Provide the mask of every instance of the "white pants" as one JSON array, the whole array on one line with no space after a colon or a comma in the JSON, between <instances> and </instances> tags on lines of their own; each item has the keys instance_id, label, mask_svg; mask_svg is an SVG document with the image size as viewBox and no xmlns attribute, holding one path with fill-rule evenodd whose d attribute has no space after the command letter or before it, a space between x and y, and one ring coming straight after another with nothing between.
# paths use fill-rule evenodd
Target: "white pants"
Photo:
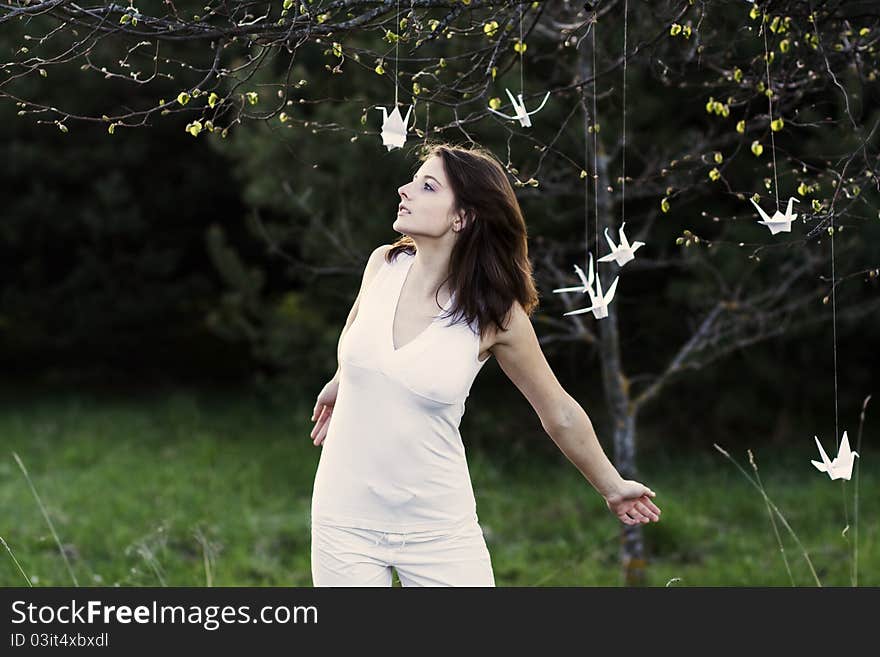
<instances>
[{"instance_id":1,"label":"white pants","mask_svg":"<svg viewBox=\"0 0 880 657\"><path fill-rule=\"evenodd\" d=\"M317 522L311 522L311 567L314 587L390 587L392 583L392 566L396 570L402 586L430 586L495 587L495 582L490 557L481 528L477 522L469 521L450 530L440 531L436 530L400 533L389 533L376 530L336 526Z\"/></svg>"}]
</instances>

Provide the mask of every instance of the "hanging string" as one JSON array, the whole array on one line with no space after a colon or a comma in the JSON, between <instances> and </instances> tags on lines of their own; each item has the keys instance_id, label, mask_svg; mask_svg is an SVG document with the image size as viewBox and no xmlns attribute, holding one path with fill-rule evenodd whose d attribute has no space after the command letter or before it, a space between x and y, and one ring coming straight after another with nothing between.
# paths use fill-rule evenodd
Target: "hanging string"
<instances>
[{"instance_id":1,"label":"hanging string","mask_svg":"<svg viewBox=\"0 0 880 657\"><path fill-rule=\"evenodd\" d=\"M399 5L399 0L397 0L397 9L395 29L395 76L394 80L395 94L395 109L398 104L398 92L399 80L398 76L399 42L399 29L400 25L399 12L400 14Z\"/></svg>"},{"instance_id":2,"label":"hanging string","mask_svg":"<svg viewBox=\"0 0 880 657\"><path fill-rule=\"evenodd\" d=\"M410 10L407 16L408 23L416 23L415 12L415 0L411 0ZM417 104L417 98L413 97L412 99L413 109ZM415 129L415 118L414 116L413 126ZM400 24L399 19L398 21L398 27ZM398 9L399 7L399 0L398 1ZM426 128L426 135L427 133L427 126Z\"/></svg>"},{"instance_id":3,"label":"hanging string","mask_svg":"<svg viewBox=\"0 0 880 657\"><path fill-rule=\"evenodd\" d=\"M598 11L594 12L592 43L592 56L593 60L592 64L593 84L593 130L594 172L594 197L595 219L595 255L596 267L598 267L599 251L598 253L599 233L598 208L598 143L597 134L599 125L597 111L597 77L598 79L596 64L596 34L598 23Z\"/></svg>"},{"instance_id":4,"label":"hanging string","mask_svg":"<svg viewBox=\"0 0 880 657\"><path fill-rule=\"evenodd\" d=\"M519 43L520 66L521 82L521 96L525 96L524 85L523 53L524 49L523 44L523 23L524 5L520 5L520 13L519 30L520 34Z\"/></svg>"},{"instance_id":5,"label":"hanging string","mask_svg":"<svg viewBox=\"0 0 880 657\"><path fill-rule=\"evenodd\" d=\"M832 209L830 213L832 288L831 294L832 300L833 339L834 383L835 439L836 443L835 455L840 449L839 426L838 399L838 375L836 311L836 291L835 268L834 245L834 213ZM844 508L844 516L845 526L849 528L848 507L845 486L846 479L841 478L841 491Z\"/></svg>"},{"instance_id":6,"label":"hanging string","mask_svg":"<svg viewBox=\"0 0 880 657\"><path fill-rule=\"evenodd\" d=\"M836 313L836 293L835 270L834 241L834 211L830 211L831 255L832 283L831 297L832 301L833 335L834 387L835 430L835 437L838 444L838 452L839 450L839 427L838 404L838 371L837 348Z\"/></svg>"},{"instance_id":7,"label":"hanging string","mask_svg":"<svg viewBox=\"0 0 880 657\"><path fill-rule=\"evenodd\" d=\"M776 208L779 209L779 199L777 173L776 155L774 131L773 129L772 90L769 66L769 54L768 49L765 19L766 15L762 12L761 19L762 23L761 28L764 40L765 61L767 81L767 93L769 108L769 116L771 131L771 147L773 162L774 186L774 191L776 199Z\"/></svg>"},{"instance_id":8,"label":"hanging string","mask_svg":"<svg viewBox=\"0 0 880 657\"><path fill-rule=\"evenodd\" d=\"M829 211L831 249L832 291L831 289L832 309L833 344L834 390L834 415L836 453L839 453L840 445L838 391L837 325L836 314L836 287L834 241L835 230L834 223L834 212L832 207ZM841 478L841 492L844 506L845 526L849 528L848 509L845 487L846 479ZM814 15L813 3L809 2L810 14L813 18L813 25L817 39L820 38ZM837 80L826 60L826 65L832 78L837 84ZM842 87L840 88L844 93L844 99L848 107L848 97ZM841 185L843 181L842 175L840 181ZM858 563L854 562L854 569Z\"/></svg>"},{"instance_id":9,"label":"hanging string","mask_svg":"<svg viewBox=\"0 0 880 657\"><path fill-rule=\"evenodd\" d=\"M430 103L428 102L426 103L425 112L426 116L425 123L424 137L423 142L427 142L428 138L429 128L429 121Z\"/></svg>"},{"instance_id":10,"label":"hanging string","mask_svg":"<svg viewBox=\"0 0 880 657\"><path fill-rule=\"evenodd\" d=\"M584 115L583 135L584 133L584 163L583 168L584 172L589 172L589 134L588 129L590 121L590 115L586 99L586 85L581 87ZM585 201L584 210L585 232L585 254L589 254L589 177L584 175L584 193ZM587 264L588 258L585 256L584 267L585 272L588 269Z\"/></svg>"},{"instance_id":11,"label":"hanging string","mask_svg":"<svg viewBox=\"0 0 880 657\"><path fill-rule=\"evenodd\" d=\"M626 143L626 84L627 54L627 37L628 27L627 23L628 15L628 0L625 0L624 7L624 33L623 56L623 107L622 112L623 116L622 125L622 186L621 209L621 221L625 223L625 184L626 180L625 167Z\"/></svg>"}]
</instances>

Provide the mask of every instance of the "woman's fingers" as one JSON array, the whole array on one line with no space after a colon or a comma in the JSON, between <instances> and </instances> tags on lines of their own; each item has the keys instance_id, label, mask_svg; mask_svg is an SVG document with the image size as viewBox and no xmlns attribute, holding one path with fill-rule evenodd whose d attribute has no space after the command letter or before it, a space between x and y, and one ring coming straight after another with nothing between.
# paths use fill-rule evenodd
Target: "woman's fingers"
<instances>
[{"instance_id":1,"label":"woman's fingers","mask_svg":"<svg viewBox=\"0 0 880 657\"><path fill-rule=\"evenodd\" d=\"M659 521L659 515L648 509L646 505L641 502L636 502L626 511L619 515L620 519L626 524L631 525L647 523L653 521Z\"/></svg>"},{"instance_id":2,"label":"woman's fingers","mask_svg":"<svg viewBox=\"0 0 880 657\"><path fill-rule=\"evenodd\" d=\"M326 413L322 413L321 418L318 422L318 426L315 429L315 444L320 445L324 440L324 434L328 433L326 432L327 422L327 417Z\"/></svg>"},{"instance_id":3,"label":"woman's fingers","mask_svg":"<svg viewBox=\"0 0 880 657\"><path fill-rule=\"evenodd\" d=\"M310 433L311 438L315 439L321 427L325 417L326 407L322 406L315 425L312 429Z\"/></svg>"},{"instance_id":4,"label":"woman's fingers","mask_svg":"<svg viewBox=\"0 0 880 657\"><path fill-rule=\"evenodd\" d=\"M636 507L641 514L651 520L659 520L659 510L655 511L651 510L647 504L641 502L637 502Z\"/></svg>"},{"instance_id":5,"label":"woman's fingers","mask_svg":"<svg viewBox=\"0 0 880 657\"><path fill-rule=\"evenodd\" d=\"M319 445L323 442L326 435L328 426L332 413L332 409L324 405L317 423L310 434L315 445Z\"/></svg>"},{"instance_id":6,"label":"woman's fingers","mask_svg":"<svg viewBox=\"0 0 880 657\"><path fill-rule=\"evenodd\" d=\"M322 444L325 441L328 430L329 424L329 415L327 420L322 426L320 434L318 438L318 444Z\"/></svg>"},{"instance_id":7,"label":"woman's fingers","mask_svg":"<svg viewBox=\"0 0 880 657\"><path fill-rule=\"evenodd\" d=\"M624 500L622 505L615 509L617 517L626 525L637 525L653 521L657 523L660 519L660 508L652 502L649 494L647 493L635 499Z\"/></svg>"},{"instance_id":8,"label":"woman's fingers","mask_svg":"<svg viewBox=\"0 0 880 657\"><path fill-rule=\"evenodd\" d=\"M648 522L650 519L642 513L634 506L634 507L629 510L628 513L637 523Z\"/></svg>"},{"instance_id":9,"label":"woman's fingers","mask_svg":"<svg viewBox=\"0 0 880 657\"><path fill-rule=\"evenodd\" d=\"M320 418L318 418L318 422L313 427L310 433L311 437L314 438L317 430L320 425ZM315 415L313 415L313 420L315 420Z\"/></svg>"},{"instance_id":10,"label":"woman's fingers","mask_svg":"<svg viewBox=\"0 0 880 657\"><path fill-rule=\"evenodd\" d=\"M626 525L637 525L651 522L652 520L659 521L659 508L657 514L653 511L644 503L640 501L635 501L625 510L619 510L617 514L619 519Z\"/></svg>"},{"instance_id":11,"label":"woman's fingers","mask_svg":"<svg viewBox=\"0 0 880 657\"><path fill-rule=\"evenodd\" d=\"M661 514L661 510L653 502L646 498L642 498L644 501L644 506L650 511L654 513L659 516Z\"/></svg>"}]
</instances>

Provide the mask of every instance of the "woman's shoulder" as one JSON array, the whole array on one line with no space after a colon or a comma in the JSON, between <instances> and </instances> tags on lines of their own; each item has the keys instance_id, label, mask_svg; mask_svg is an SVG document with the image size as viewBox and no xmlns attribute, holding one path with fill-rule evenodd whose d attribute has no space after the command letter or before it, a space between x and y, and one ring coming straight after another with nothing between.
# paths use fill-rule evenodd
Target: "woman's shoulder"
<instances>
[{"instance_id":1,"label":"woman's shoulder","mask_svg":"<svg viewBox=\"0 0 880 657\"><path fill-rule=\"evenodd\" d=\"M500 326L494 322L490 322L485 331L487 344L493 347L498 345L509 344L528 335L530 330L534 332L530 315L519 300L513 299L501 322Z\"/></svg>"},{"instance_id":2,"label":"woman's shoulder","mask_svg":"<svg viewBox=\"0 0 880 657\"><path fill-rule=\"evenodd\" d=\"M387 265L386 255L392 245L384 244L378 247L370 254L363 276L363 284L365 290L369 284L386 263Z\"/></svg>"},{"instance_id":3,"label":"woman's shoulder","mask_svg":"<svg viewBox=\"0 0 880 657\"><path fill-rule=\"evenodd\" d=\"M402 253L399 251L389 257L389 252L393 249L394 245L392 244L383 244L374 249L369 258L369 264L380 265L383 263L392 264L397 263L398 256Z\"/></svg>"},{"instance_id":4,"label":"woman's shoulder","mask_svg":"<svg viewBox=\"0 0 880 657\"><path fill-rule=\"evenodd\" d=\"M379 256L384 257L392 247L392 244L383 244L379 246L372 252L371 257L377 257Z\"/></svg>"},{"instance_id":5,"label":"woman's shoulder","mask_svg":"<svg viewBox=\"0 0 880 657\"><path fill-rule=\"evenodd\" d=\"M415 251L413 247L405 245L397 244L384 244L377 248L374 253L377 257L381 257L381 260L393 267L401 263L405 263L415 257Z\"/></svg>"}]
</instances>

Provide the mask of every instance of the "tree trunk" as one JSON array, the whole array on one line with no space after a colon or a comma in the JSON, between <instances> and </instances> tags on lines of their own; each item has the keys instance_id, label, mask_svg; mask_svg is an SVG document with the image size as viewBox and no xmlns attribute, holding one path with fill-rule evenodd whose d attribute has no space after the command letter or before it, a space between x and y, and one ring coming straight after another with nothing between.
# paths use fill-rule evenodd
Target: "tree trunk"
<instances>
[{"instance_id":1,"label":"tree trunk","mask_svg":"<svg viewBox=\"0 0 880 657\"><path fill-rule=\"evenodd\" d=\"M629 394L629 384L621 362L617 308L619 291L608 307L608 316L598 320L598 347L602 371L603 387L613 424L613 462L624 479L637 479L636 456L636 425L637 413ZM605 243L600 239L607 227L615 238L620 222L611 220L618 214L612 209L609 186L613 187L614 180L609 172L609 156L603 148L601 139L596 135L598 152L596 156L598 185L588 185L594 190L598 189L598 222L591 216L589 223L589 228L598 227L599 234L593 236L597 245ZM645 582L645 561L642 525L621 525L621 557L623 580L626 586L643 586ZM607 290L621 269L614 262L602 268L603 290ZM587 80L591 74L591 65L586 56L581 56L581 73ZM587 130L590 120L585 116L584 128L585 135L592 136ZM600 250L594 253L594 261L603 254ZM618 284L625 294L626 284ZM592 122L598 122L595 116Z\"/></svg>"},{"instance_id":2,"label":"tree trunk","mask_svg":"<svg viewBox=\"0 0 880 657\"><path fill-rule=\"evenodd\" d=\"M613 462L624 479L637 479L636 456L636 415L628 393L628 382L623 370L620 358L618 323L615 300L608 306L608 316L598 321L598 345L602 370L603 387L613 424ZM645 561L642 529L640 525L621 525L621 559L625 586L642 586L645 579Z\"/></svg>"},{"instance_id":3,"label":"tree trunk","mask_svg":"<svg viewBox=\"0 0 880 657\"><path fill-rule=\"evenodd\" d=\"M620 357L616 304L613 300L608 309L608 316L599 321L599 348L602 367L603 386L613 423L613 459L616 467L624 479L637 479L636 456L636 416L628 392L628 382L623 370ZM622 525L621 548L624 581L627 586L640 586L644 584L644 572L645 562L642 529L640 525Z\"/></svg>"}]
</instances>

